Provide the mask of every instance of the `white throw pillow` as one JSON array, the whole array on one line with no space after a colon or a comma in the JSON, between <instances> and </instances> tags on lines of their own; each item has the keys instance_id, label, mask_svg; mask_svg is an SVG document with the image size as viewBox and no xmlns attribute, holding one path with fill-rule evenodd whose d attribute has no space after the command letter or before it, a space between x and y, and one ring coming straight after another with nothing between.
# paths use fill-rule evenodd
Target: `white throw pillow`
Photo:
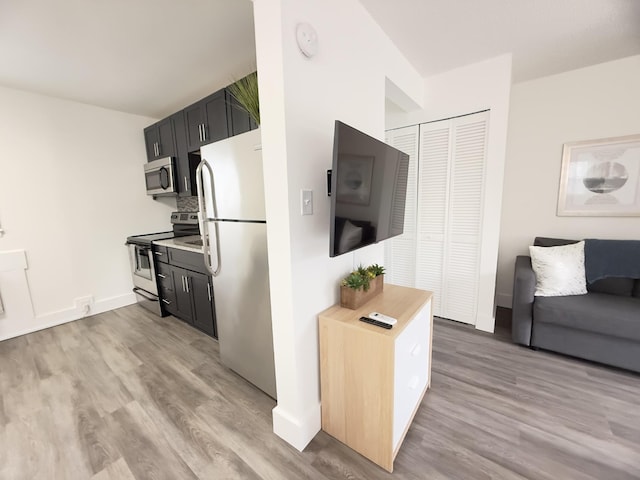
<instances>
[{"instance_id":1,"label":"white throw pillow","mask_svg":"<svg viewBox=\"0 0 640 480\"><path fill-rule=\"evenodd\" d=\"M563 246L549 247L539 247L533 246L529 247L533 270L536 275L536 285L535 296L556 296L579 295L587 293L585 276L584 253L584 240L577 243Z\"/></svg>"}]
</instances>

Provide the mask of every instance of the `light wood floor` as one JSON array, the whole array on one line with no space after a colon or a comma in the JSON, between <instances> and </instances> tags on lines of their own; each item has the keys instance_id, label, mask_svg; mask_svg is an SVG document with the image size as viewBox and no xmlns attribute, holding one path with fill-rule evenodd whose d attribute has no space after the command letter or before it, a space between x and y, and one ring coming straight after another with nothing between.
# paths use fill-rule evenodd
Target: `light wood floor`
<instances>
[{"instance_id":1,"label":"light wood floor","mask_svg":"<svg viewBox=\"0 0 640 480\"><path fill-rule=\"evenodd\" d=\"M395 474L388 474L321 431L302 454L294 450L271 432L271 410L276 403L218 363L217 342L173 318L157 319L135 305L0 343L0 478L4 480L41 479L120 479L387 479L640 479L640 376L510 344L505 340L445 321L435 322L432 389L426 396L395 463Z\"/></svg>"}]
</instances>

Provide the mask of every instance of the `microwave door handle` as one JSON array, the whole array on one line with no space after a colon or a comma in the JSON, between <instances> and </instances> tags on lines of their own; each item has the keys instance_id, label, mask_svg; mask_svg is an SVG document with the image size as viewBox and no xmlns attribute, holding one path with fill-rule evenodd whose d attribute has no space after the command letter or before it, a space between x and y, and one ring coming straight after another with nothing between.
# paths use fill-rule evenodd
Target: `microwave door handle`
<instances>
[{"instance_id":1,"label":"microwave door handle","mask_svg":"<svg viewBox=\"0 0 640 480\"><path fill-rule=\"evenodd\" d=\"M217 263L215 269L211 262L211 242L208 219L211 218L217 218L217 210L213 169L207 160L203 157L196 170L197 194L199 209L199 222L203 245L206 270L214 277L219 275L221 268L221 257L219 247L219 231L217 222L214 223L214 232L215 254ZM205 194L203 176L206 169L210 182L210 188L212 200L213 217L210 217L206 209Z\"/></svg>"}]
</instances>

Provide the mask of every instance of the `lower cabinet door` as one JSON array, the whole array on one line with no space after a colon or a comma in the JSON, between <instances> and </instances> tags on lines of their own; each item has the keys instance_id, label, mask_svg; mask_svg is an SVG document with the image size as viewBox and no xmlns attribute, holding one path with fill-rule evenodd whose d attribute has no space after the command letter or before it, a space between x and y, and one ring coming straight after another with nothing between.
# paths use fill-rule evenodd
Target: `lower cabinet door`
<instances>
[{"instance_id":1,"label":"lower cabinet door","mask_svg":"<svg viewBox=\"0 0 640 480\"><path fill-rule=\"evenodd\" d=\"M193 323L193 318L191 302L191 295L189 281L190 272L181 268L176 267L172 267L172 273L175 296L175 306L176 316L181 319L190 323Z\"/></svg>"},{"instance_id":2,"label":"lower cabinet door","mask_svg":"<svg viewBox=\"0 0 640 480\"><path fill-rule=\"evenodd\" d=\"M190 272L190 288L193 300L193 324L203 331L217 338L217 334L215 326L214 303L212 284L209 276L192 272Z\"/></svg>"}]
</instances>

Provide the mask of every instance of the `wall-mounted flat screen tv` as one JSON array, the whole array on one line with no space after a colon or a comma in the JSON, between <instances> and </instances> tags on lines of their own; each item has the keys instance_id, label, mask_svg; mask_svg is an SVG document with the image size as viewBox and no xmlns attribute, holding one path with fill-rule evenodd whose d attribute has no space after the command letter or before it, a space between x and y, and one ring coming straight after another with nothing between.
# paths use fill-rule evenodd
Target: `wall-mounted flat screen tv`
<instances>
[{"instance_id":1,"label":"wall-mounted flat screen tv","mask_svg":"<svg viewBox=\"0 0 640 480\"><path fill-rule=\"evenodd\" d=\"M335 121L335 128L331 184L330 256L334 257L381 241L403 233L409 162L408 155L340 121Z\"/></svg>"}]
</instances>

